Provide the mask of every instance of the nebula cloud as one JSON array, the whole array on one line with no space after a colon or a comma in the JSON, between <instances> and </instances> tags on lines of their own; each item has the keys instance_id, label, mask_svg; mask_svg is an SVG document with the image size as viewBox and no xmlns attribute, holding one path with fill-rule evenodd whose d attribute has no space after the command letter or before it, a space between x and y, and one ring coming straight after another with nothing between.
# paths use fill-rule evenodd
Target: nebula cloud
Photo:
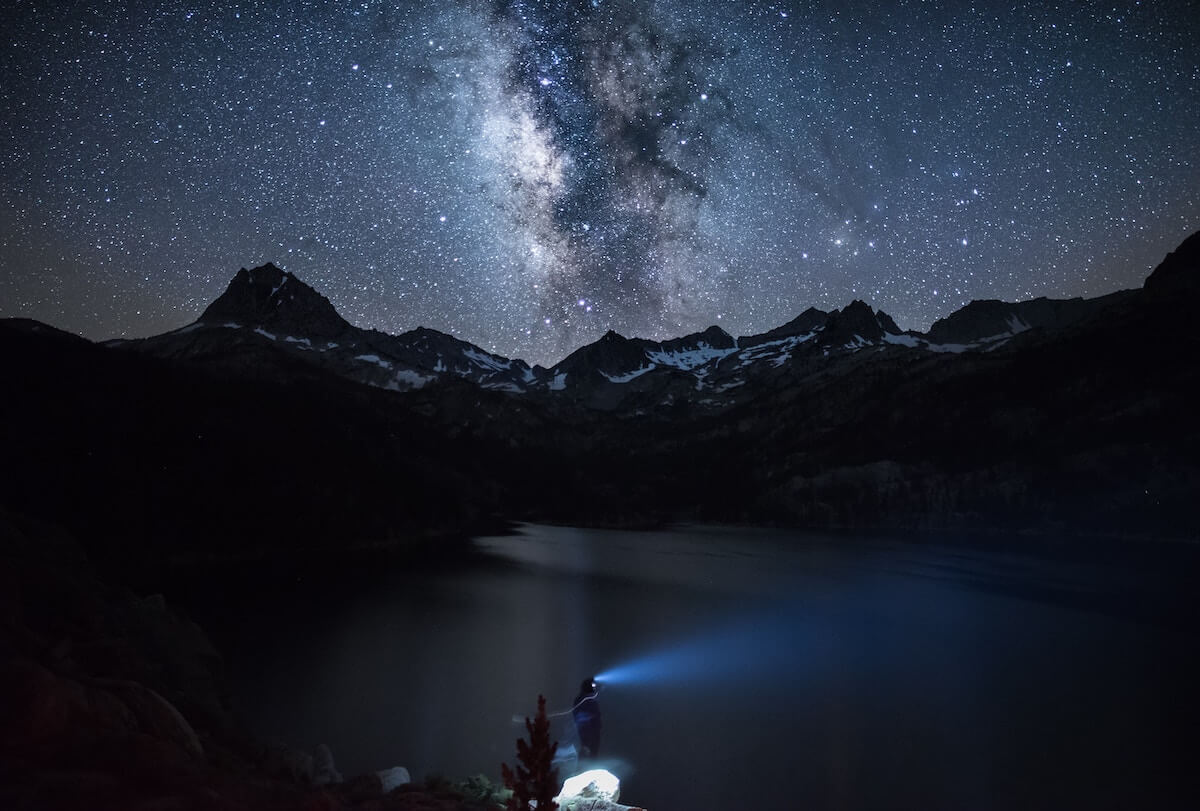
<instances>
[{"instance_id":1,"label":"nebula cloud","mask_svg":"<svg viewBox=\"0 0 1200 811\"><path fill-rule=\"evenodd\" d=\"M1137 285L1163 253L1198 226L1200 18L1187 3L1132 4L1127 8L1051 2L1024 9L903 2L882 5L694 0L426 0L289 5L156 3L134 15L112 3L86 0L71 6L19 3L5 19L8 47L0 52L0 236L0 315L32 317L93 338L146 336L185 325L219 294L237 268L273 261L322 290L350 322L395 333L423 325L451 333L498 353L548 365L609 329L661 340L718 324L734 334L760 333L812 306L830 310L864 298L908 328L923 328L974 298L1087 297Z\"/></svg>"}]
</instances>

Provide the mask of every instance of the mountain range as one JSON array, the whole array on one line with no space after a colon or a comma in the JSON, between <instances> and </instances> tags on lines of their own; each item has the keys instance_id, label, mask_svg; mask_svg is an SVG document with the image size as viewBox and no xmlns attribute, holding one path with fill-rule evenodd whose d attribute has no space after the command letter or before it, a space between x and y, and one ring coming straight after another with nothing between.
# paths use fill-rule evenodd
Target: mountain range
<instances>
[{"instance_id":1,"label":"mountain range","mask_svg":"<svg viewBox=\"0 0 1200 811\"><path fill-rule=\"evenodd\" d=\"M1091 299L973 302L921 332L902 331L888 315L859 300L831 313L811 308L773 331L735 338L717 326L665 342L607 334L548 368L501 356L425 327L395 336L350 325L314 288L272 264L241 270L193 324L156 337L96 344L26 319L0 321L0 352L9 382L0 414L9 459L4 508L63 525L124 560L265 554L278 547L322 549L332 542L378 544L463 530L499 518L619 524L706 519L826 527L925 528L1196 537L1200 524L1191 505L1200 484L1193 399L1197 386L1195 309L1200 297L1200 234L1194 234L1166 257L1140 288Z\"/></svg>"},{"instance_id":2,"label":"mountain range","mask_svg":"<svg viewBox=\"0 0 1200 811\"><path fill-rule=\"evenodd\" d=\"M353 381L402 393L453 380L467 381L485 389L517 394L541 395L603 411L648 410L686 400L698 408L719 410L755 397L759 388L798 368L827 371L848 356L863 352L955 354L996 351L1027 331L1040 335L1067 327L1131 296L1130 290L1095 299L1054 300L1042 298L1012 304L994 300L976 301L933 324L929 332L901 331L890 316L858 300L832 313L810 308L786 324L761 334L734 338L718 326L667 341L628 338L611 331L548 368L506 358L436 330L419 328L397 335L355 327L343 319L324 296L291 274L269 264L238 272L225 291L195 322L175 331L146 339L110 341L106 346L137 351L160 358L232 366L276 352Z\"/></svg>"}]
</instances>

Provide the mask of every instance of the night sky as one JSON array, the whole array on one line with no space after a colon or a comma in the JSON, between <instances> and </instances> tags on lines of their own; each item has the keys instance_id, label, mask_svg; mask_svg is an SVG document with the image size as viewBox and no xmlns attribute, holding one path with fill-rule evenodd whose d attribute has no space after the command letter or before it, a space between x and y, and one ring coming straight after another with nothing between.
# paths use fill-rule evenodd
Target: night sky
<instances>
[{"instance_id":1,"label":"night sky","mask_svg":"<svg viewBox=\"0 0 1200 811\"><path fill-rule=\"evenodd\" d=\"M240 268L272 261L323 291L350 322L395 333L425 324L501 353L547 364L607 330L663 339L718 323L736 336L775 327L811 305L830 310L861 297L919 330L972 299L1091 296L1134 285L1200 221L1200 7L1190 2L1001 3L775 4L680 0L655 2L203 3L18 3L5 14L0 73L0 315L33 317L92 338L151 335L189 323Z\"/></svg>"}]
</instances>

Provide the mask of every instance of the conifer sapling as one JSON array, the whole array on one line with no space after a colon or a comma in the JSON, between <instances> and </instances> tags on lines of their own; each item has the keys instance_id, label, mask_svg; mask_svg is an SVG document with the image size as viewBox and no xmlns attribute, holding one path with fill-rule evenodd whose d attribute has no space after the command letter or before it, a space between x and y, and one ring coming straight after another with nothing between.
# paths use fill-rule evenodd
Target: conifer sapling
<instances>
[{"instance_id":1,"label":"conifer sapling","mask_svg":"<svg viewBox=\"0 0 1200 811\"><path fill-rule=\"evenodd\" d=\"M524 719L529 740L517 739L517 766L514 771L506 764L500 765L504 785L513 792L507 803L508 811L528 811L535 806L538 811L553 811L558 808L553 798L557 792L557 770L551 766L558 743L550 741L549 721L546 714L544 696L539 695L537 712L534 719Z\"/></svg>"}]
</instances>

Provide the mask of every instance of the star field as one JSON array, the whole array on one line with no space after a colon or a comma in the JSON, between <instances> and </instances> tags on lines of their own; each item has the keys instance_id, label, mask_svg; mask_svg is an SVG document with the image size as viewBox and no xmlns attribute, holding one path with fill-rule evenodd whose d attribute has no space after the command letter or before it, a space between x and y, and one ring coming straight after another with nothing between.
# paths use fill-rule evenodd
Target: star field
<instances>
[{"instance_id":1,"label":"star field","mask_svg":"<svg viewBox=\"0 0 1200 811\"><path fill-rule=\"evenodd\" d=\"M503 354L548 364L609 329L659 340L718 324L736 336L775 327L810 305L832 310L860 297L919 330L972 299L1092 296L1139 284L1156 262L1200 223L1200 12L1189 2L974 4L895 3L858 9L840 3L546 2L528 0L194 5L169 0L159 3L17 4L6 16L0 75L0 315L36 318L92 338L156 334L192 321L240 267L273 261L324 292L350 322L395 333L424 324Z\"/></svg>"}]
</instances>

